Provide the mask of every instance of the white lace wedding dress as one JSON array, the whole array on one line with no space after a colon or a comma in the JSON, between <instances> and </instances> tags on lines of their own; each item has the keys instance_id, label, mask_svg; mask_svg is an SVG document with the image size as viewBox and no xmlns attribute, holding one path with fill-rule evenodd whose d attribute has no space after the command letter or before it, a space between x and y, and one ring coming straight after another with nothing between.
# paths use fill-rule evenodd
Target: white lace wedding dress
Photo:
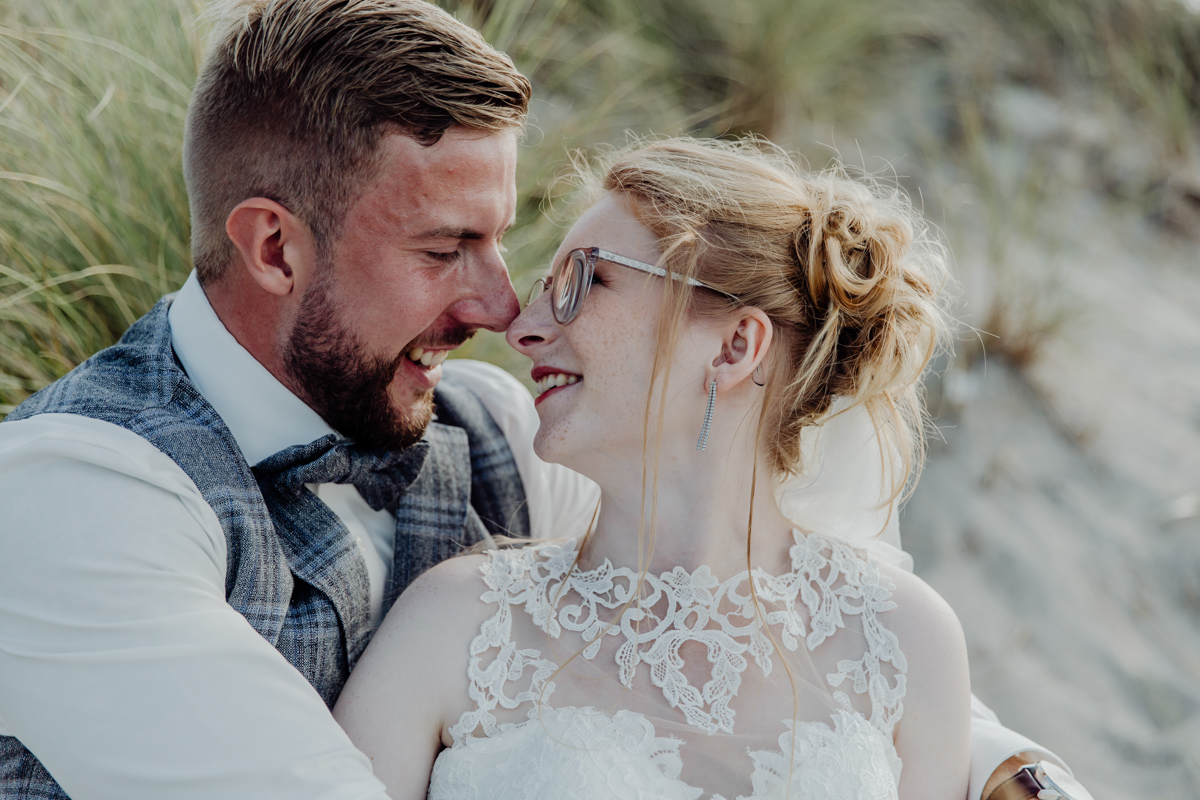
<instances>
[{"instance_id":1,"label":"white lace wedding dress","mask_svg":"<svg viewBox=\"0 0 1200 800\"><path fill-rule=\"evenodd\" d=\"M550 543L493 552L482 567L482 601L494 609L472 643L465 688L473 705L450 729L453 746L440 753L432 772L429 797L435 800L558 798L565 800L696 798L867 800L896 798L901 766L891 736L903 710L905 661L893 634L882 624L893 607L891 583L865 555L842 542L794 532L790 571L774 577L759 569L719 581L706 567L645 576L639 592L638 573L606 563L585 572L575 568L576 542Z\"/></svg>"}]
</instances>

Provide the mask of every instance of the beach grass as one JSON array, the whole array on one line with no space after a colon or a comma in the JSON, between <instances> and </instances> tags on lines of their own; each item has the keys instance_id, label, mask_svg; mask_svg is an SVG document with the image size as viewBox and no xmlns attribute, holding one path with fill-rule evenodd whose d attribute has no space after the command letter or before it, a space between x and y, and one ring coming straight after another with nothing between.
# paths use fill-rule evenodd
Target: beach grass
<instances>
[{"instance_id":1,"label":"beach grass","mask_svg":"<svg viewBox=\"0 0 1200 800\"><path fill-rule=\"evenodd\" d=\"M0 413L114 340L161 295L177 287L190 268L187 203L180 167L182 125L200 48L192 22L197 8L185 2L156 3L117 4L100 13L86 4L44 4L0 17L0 252Z\"/></svg>"},{"instance_id":2,"label":"beach grass","mask_svg":"<svg viewBox=\"0 0 1200 800\"><path fill-rule=\"evenodd\" d=\"M1035 180L1004 188L990 159L998 136L987 102L998 85L1015 82L1056 93L1082 87L1144 122L1163 166L1194 158L1197 111L1200 106L1200 18L1175 0L920 0L904 5L877 0L510 0L447 0L442 4L507 52L535 83L535 100L520 154L518 225L506 239L511 272L519 294L544 270L569 218L569 185L560 180L571 151L623 143L627 131L637 134L768 135L822 167L840 145L855 146L858 130L879 125L878 114L904 115L888 94L914 75L930 73L939 120L913 154L917 170L971 183L982 202L998 275L1007 257L1003 241L1046 209ZM180 160L185 107L204 46L200 0L132 0L102 4L78 0L12 0L0 10L0 415L110 342L162 295L177 288L190 270L188 214ZM1012 319L1004 336L1027 341L1010 352L1036 354L1036 338L1054 335L1054 305L1041 320ZM518 358L494 335L483 335L461 351L523 372ZM942 214L949 238L975 235L972 223ZM1123 200L1146 205L1154 187L1151 179ZM1030 305L1001 298L1011 309Z\"/></svg>"}]
</instances>

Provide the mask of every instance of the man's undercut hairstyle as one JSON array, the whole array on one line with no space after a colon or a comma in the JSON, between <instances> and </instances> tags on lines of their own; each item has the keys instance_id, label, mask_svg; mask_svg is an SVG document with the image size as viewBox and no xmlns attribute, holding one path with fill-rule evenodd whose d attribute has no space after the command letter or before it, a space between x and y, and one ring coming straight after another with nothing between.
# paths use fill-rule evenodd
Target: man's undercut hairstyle
<instances>
[{"instance_id":1,"label":"man's undercut hairstyle","mask_svg":"<svg viewBox=\"0 0 1200 800\"><path fill-rule=\"evenodd\" d=\"M388 133L403 133L426 145L434 144L453 125L491 132L523 126L532 86L505 55L488 45L479 33L423 0L229 0L216 6L212 44L193 93L186 126L183 161L191 209L193 259L199 279L206 285L223 276L235 252L224 228L229 212L246 198L265 197L279 202L308 225L323 256L327 255L346 213L376 173L381 138Z\"/></svg>"}]
</instances>

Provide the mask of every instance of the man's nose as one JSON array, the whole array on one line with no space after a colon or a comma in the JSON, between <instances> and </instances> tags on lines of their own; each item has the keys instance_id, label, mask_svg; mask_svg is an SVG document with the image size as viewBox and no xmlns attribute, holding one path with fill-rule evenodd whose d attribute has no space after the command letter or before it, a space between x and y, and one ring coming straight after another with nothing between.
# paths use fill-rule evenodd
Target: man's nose
<instances>
[{"instance_id":1,"label":"man's nose","mask_svg":"<svg viewBox=\"0 0 1200 800\"><path fill-rule=\"evenodd\" d=\"M505 264L499 253L493 253L478 261L472 275L468 296L456 304L455 315L460 322L474 328L482 328L497 332L503 332L520 312L520 305Z\"/></svg>"}]
</instances>

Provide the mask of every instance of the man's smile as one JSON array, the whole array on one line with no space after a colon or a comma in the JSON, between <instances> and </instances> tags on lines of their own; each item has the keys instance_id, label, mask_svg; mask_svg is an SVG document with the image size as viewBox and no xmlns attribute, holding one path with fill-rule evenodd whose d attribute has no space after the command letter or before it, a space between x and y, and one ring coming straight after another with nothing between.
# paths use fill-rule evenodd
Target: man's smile
<instances>
[{"instance_id":1,"label":"man's smile","mask_svg":"<svg viewBox=\"0 0 1200 800\"><path fill-rule=\"evenodd\" d=\"M449 355L450 350L443 350L425 349L421 347L411 347L405 354L407 358L411 361L427 368L434 367L441 365Z\"/></svg>"}]
</instances>

